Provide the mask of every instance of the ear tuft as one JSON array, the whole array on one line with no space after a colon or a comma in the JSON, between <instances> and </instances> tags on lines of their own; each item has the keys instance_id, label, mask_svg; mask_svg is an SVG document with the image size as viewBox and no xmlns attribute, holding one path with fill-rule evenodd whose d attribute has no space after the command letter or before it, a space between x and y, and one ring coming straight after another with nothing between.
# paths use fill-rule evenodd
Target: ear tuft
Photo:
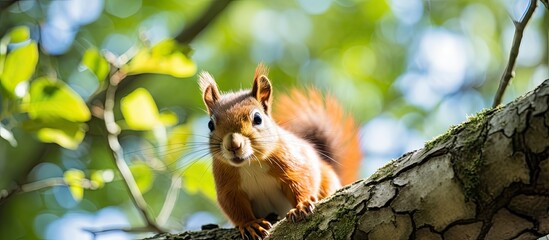
<instances>
[{"instance_id":1,"label":"ear tuft","mask_svg":"<svg viewBox=\"0 0 549 240\"><path fill-rule=\"evenodd\" d=\"M263 76L268 76L268 74L269 70L267 66L266 67L263 63L259 63L255 70L254 79L254 81L260 77L260 76L265 75Z\"/></svg>"},{"instance_id":2,"label":"ear tuft","mask_svg":"<svg viewBox=\"0 0 549 240\"><path fill-rule=\"evenodd\" d=\"M215 81L211 75L207 72L206 71L202 71L199 75L198 83L201 91L203 93L205 92L206 88L212 84L216 85Z\"/></svg>"},{"instance_id":3,"label":"ear tuft","mask_svg":"<svg viewBox=\"0 0 549 240\"><path fill-rule=\"evenodd\" d=\"M215 81L213 77L207 72L202 72L199 74L199 78L198 82L200 89L202 93L204 102L208 110L209 114L212 114L214 105L215 105L220 98L220 94Z\"/></svg>"},{"instance_id":4,"label":"ear tuft","mask_svg":"<svg viewBox=\"0 0 549 240\"><path fill-rule=\"evenodd\" d=\"M270 116L270 112L272 103L271 98L272 100L272 87L270 81L267 76L268 72L268 68L261 63L257 67L255 72L253 85L251 93L262 105L266 114Z\"/></svg>"}]
</instances>

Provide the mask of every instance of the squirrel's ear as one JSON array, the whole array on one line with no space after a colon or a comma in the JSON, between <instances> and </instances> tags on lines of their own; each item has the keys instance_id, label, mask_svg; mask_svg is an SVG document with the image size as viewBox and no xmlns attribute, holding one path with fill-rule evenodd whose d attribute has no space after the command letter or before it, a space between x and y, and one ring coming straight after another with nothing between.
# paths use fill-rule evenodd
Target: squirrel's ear
<instances>
[{"instance_id":1,"label":"squirrel's ear","mask_svg":"<svg viewBox=\"0 0 549 240\"><path fill-rule=\"evenodd\" d=\"M270 82L266 75L268 71L266 67L262 64L259 64L255 71L254 81L251 94L261 103L267 115L270 115L271 104L272 94L272 87Z\"/></svg>"},{"instance_id":2,"label":"squirrel's ear","mask_svg":"<svg viewBox=\"0 0 549 240\"><path fill-rule=\"evenodd\" d=\"M212 114L214 104L220 99L220 94L218 90L217 85L215 81L211 75L207 72L202 72L199 76L199 83L200 89L202 93L204 102L207 107L209 113Z\"/></svg>"}]
</instances>

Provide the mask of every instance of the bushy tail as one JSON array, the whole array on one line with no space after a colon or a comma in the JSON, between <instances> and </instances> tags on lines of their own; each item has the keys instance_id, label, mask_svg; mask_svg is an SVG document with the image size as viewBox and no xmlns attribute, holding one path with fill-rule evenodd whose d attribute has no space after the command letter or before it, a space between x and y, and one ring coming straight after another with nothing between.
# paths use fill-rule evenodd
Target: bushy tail
<instances>
[{"instance_id":1,"label":"bushy tail","mask_svg":"<svg viewBox=\"0 0 549 240\"><path fill-rule=\"evenodd\" d=\"M338 101L333 97L329 95L323 98L322 94L317 90L312 89L304 91L294 89L289 95L275 96L275 112L273 116L279 125L313 144L322 157L333 167L344 185L351 183L357 179L360 161L362 159L362 155L359 144L358 128L353 118L344 112Z\"/></svg>"}]
</instances>

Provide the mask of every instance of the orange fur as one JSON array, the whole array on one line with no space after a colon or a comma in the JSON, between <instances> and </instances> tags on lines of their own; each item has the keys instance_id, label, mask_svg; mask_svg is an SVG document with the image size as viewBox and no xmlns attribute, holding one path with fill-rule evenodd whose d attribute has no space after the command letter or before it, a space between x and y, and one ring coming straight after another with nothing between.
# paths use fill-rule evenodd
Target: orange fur
<instances>
[{"instance_id":1,"label":"orange fur","mask_svg":"<svg viewBox=\"0 0 549 240\"><path fill-rule=\"evenodd\" d=\"M292 222L300 221L313 211L315 202L331 194L341 186L340 180L347 183L356 178L360 155L358 147L357 129L352 119L343 114L343 110L334 98L330 97L324 99L318 91L312 90L304 94L295 90L290 96L282 96L278 101L277 123L271 117L272 95L272 87L267 75L267 68L260 63L255 72L252 89L237 92L221 94L213 78L208 73L201 73L199 81L204 100L211 118L210 149L213 159L213 171L219 205L227 216L239 229L243 235L256 239L266 237L271 226L264 218L271 212L285 217Z\"/></svg>"}]
</instances>

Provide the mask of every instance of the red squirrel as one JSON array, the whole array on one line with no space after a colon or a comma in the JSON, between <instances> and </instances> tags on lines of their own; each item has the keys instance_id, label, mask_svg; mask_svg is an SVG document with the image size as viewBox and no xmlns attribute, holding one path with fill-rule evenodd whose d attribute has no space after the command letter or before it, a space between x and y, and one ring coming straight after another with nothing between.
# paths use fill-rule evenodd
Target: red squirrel
<instances>
[{"instance_id":1,"label":"red squirrel","mask_svg":"<svg viewBox=\"0 0 549 240\"><path fill-rule=\"evenodd\" d=\"M272 114L273 96L273 88L267 76L267 68L259 64L255 72L252 89L221 94L213 77L205 71L199 75L199 84L210 119L208 126L210 130L209 145L213 161L212 165L218 202L223 211L239 230L243 238L261 239L267 236L271 225L265 218L272 213L283 216L290 222L298 222L314 211L314 203L332 194L343 185L356 180L361 156L358 139L358 130L354 120L343 112L342 108L334 98L322 96L317 90L300 91L295 89L290 95L281 96L277 101L275 115Z\"/></svg>"}]
</instances>

